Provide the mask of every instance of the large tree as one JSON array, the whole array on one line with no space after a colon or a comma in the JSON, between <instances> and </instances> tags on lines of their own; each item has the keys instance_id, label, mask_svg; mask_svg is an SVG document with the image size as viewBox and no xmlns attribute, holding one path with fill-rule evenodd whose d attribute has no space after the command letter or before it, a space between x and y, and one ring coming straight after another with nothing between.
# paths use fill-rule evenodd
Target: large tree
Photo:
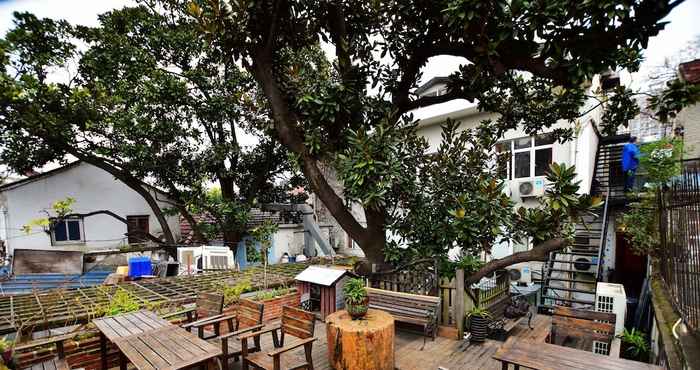
<instances>
[{"instance_id":1,"label":"large tree","mask_svg":"<svg viewBox=\"0 0 700 370\"><path fill-rule=\"evenodd\" d=\"M370 261L378 263L385 261L386 230L406 212L394 212L414 187L416 176L402 171L403 161L417 160L412 151L403 150L412 120L410 111L455 99L477 100L480 110L499 113L499 118L485 123L491 132L500 133L520 125L529 133L537 133L560 120L573 121L579 117L587 80L606 69L637 69L649 38L663 29L665 23L659 21L682 1L653 0L621 1L498 1L466 0L418 1L301 1L283 0L240 1L214 0L173 0L158 2L168 15L196 19L212 47L230 55L253 75L266 97L272 112L276 138L295 155L312 189L347 233L358 243ZM446 95L418 97L414 93L428 59L443 55L462 57L465 63L451 76ZM334 52L330 74L313 58L298 57L321 43ZM343 195L335 192L321 168L330 163L345 186ZM363 205L366 227L347 209L345 200ZM538 257L543 251L537 247L519 257ZM571 137L571 131L560 130L555 133L562 138ZM562 241L542 245L560 247Z\"/></svg>"},{"instance_id":2,"label":"large tree","mask_svg":"<svg viewBox=\"0 0 700 370\"><path fill-rule=\"evenodd\" d=\"M202 43L191 42L195 29L185 22L176 23L143 7L117 10L101 15L98 27L73 27L64 22L36 18L30 14L16 14L16 27L6 37L6 72L2 80L9 88L2 100L4 109L3 120L1 161L19 170L40 166L48 162L64 160L70 155L102 168L141 194L151 206L163 227L166 242L174 242L163 213L152 192L143 192L145 179L168 192L167 202L193 225L201 242L221 235L227 245L234 245L245 230L249 210L257 200L278 201L286 194L278 189L281 176L290 174L285 148L260 133L267 121L266 107L257 101L255 87L250 76L221 54L207 51ZM237 137L243 132L257 134L259 141L246 148ZM75 63L67 78L57 80L55 69ZM192 216L192 211L207 214L200 220ZM218 187L218 191L209 191L213 181Z\"/></svg>"}]
</instances>

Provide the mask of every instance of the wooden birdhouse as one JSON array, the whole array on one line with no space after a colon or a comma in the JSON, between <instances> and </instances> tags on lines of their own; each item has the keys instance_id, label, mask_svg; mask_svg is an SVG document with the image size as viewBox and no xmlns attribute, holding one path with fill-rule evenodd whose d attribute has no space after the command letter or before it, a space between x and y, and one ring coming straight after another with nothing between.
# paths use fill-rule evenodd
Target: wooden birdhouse
<instances>
[{"instance_id":1,"label":"wooden birdhouse","mask_svg":"<svg viewBox=\"0 0 700 370\"><path fill-rule=\"evenodd\" d=\"M309 266L295 277L300 296L301 305L305 310L313 312L319 312L322 320L331 313L344 308L344 302L343 287L346 281L350 278L355 277L355 274L345 269L320 266Z\"/></svg>"}]
</instances>

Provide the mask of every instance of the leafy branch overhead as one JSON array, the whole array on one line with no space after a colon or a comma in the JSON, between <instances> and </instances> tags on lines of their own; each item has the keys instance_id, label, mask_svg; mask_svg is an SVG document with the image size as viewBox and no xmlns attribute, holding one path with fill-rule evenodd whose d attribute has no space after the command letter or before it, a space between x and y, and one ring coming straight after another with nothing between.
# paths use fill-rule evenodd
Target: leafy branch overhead
<instances>
[{"instance_id":1,"label":"leafy branch overhead","mask_svg":"<svg viewBox=\"0 0 700 370\"><path fill-rule=\"evenodd\" d=\"M258 84L271 112L273 132L268 133L294 154L312 190L373 263L381 263L396 252L384 236L389 229L408 240L426 240L425 248L444 249L447 244L438 235L451 233L442 215L430 209L454 209L460 182L474 185L464 193L465 219L472 209L487 210L486 204L498 204L497 184L479 170L498 160L486 152L470 151L471 162L454 162L441 173L431 156L424 156L428 145L416 135L412 110L457 99L475 101L481 111L496 114L475 130L495 139L511 128L521 127L529 136L551 130L559 141L572 138L573 130L552 127L560 121L573 123L582 117L582 106L588 102L586 83L597 73L625 68L635 72L650 38L663 29L666 23L661 21L680 1L642 0L619 3L611 0L581 1L477 1L473 0L341 2L263 0L252 2L213 0L164 0L158 2L172 17L194 22L209 46L241 64ZM445 95L417 96L414 91L423 78L423 69L431 58L445 55L465 58L460 68L450 76ZM445 178L444 197L422 185L429 174ZM475 143L481 135L474 133L462 138L447 126L458 144L491 147L496 143ZM479 241L481 249L501 237L492 224ZM362 206L365 217L361 221L346 205L349 200ZM611 105L623 111L610 116L613 120L630 115L622 101ZM318 52L319 40L332 47L332 57ZM345 189L341 195L334 190L332 177L340 179ZM563 197L550 205L568 206L571 200ZM424 211L425 222L418 220L419 210ZM473 167L469 171L458 167L467 163ZM427 190L426 197L415 195Z\"/></svg>"}]
</instances>

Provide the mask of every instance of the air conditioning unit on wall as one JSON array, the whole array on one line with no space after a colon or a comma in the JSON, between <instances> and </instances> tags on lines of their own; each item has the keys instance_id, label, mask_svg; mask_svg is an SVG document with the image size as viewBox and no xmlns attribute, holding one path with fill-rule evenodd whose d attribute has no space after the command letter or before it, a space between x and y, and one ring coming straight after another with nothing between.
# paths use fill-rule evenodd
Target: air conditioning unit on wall
<instances>
[{"instance_id":1,"label":"air conditioning unit on wall","mask_svg":"<svg viewBox=\"0 0 700 370\"><path fill-rule=\"evenodd\" d=\"M518 193L521 198L538 197L544 195L545 191L545 182L543 178L538 178L534 179L521 181L518 184Z\"/></svg>"},{"instance_id":2,"label":"air conditioning unit on wall","mask_svg":"<svg viewBox=\"0 0 700 370\"><path fill-rule=\"evenodd\" d=\"M516 282L520 284L526 285L532 283L532 278L531 269L529 263L525 262L526 263L520 263L512 265L506 268L509 274L511 282Z\"/></svg>"},{"instance_id":3,"label":"air conditioning unit on wall","mask_svg":"<svg viewBox=\"0 0 700 370\"><path fill-rule=\"evenodd\" d=\"M599 257L583 256L574 256L573 261L573 267L575 271L580 272L595 272L598 267L597 262Z\"/></svg>"}]
</instances>

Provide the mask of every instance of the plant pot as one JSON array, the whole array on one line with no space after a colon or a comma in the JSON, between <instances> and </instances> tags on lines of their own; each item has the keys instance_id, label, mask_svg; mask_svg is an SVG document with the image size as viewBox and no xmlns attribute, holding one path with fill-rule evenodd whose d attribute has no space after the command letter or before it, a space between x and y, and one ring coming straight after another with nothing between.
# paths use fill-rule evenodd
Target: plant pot
<instances>
[{"instance_id":1,"label":"plant pot","mask_svg":"<svg viewBox=\"0 0 700 370\"><path fill-rule=\"evenodd\" d=\"M471 342L484 342L488 335L488 326L489 320L486 318L478 316L470 316L470 324Z\"/></svg>"},{"instance_id":2,"label":"plant pot","mask_svg":"<svg viewBox=\"0 0 700 370\"><path fill-rule=\"evenodd\" d=\"M365 297L362 303L358 304L346 301L346 309L348 313L352 318L353 320L357 320L363 318L367 314L368 308L369 298Z\"/></svg>"}]
</instances>

